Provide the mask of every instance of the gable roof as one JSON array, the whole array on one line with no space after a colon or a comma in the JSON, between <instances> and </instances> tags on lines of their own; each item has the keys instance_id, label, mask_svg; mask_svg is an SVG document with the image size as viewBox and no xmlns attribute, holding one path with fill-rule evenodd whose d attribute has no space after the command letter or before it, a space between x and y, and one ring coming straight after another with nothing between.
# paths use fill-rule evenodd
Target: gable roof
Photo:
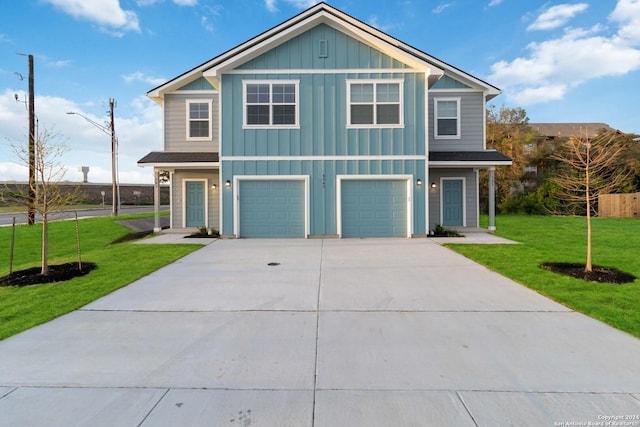
<instances>
[{"instance_id":1,"label":"gable roof","mask_svg":"<svg viewBox=\"0 0 640 427\"><path fill-rule=\"evenodd\" d=\"M218 87L219 76L226 71L231 70L319 24L324 23L346 33L352 37L379 50L392 57L399 60L416 69L422 70L427 74L430 86L444 75L445 71L459 78L473 86L481 88L487 92L487 100L500 94L500 89L419 50L323 2L317 4L286 21L188 71L147 92L147 96L161 104L164 93L172 91L203 76L212 83L213 87Z\"/></svg>"}]
</instances>

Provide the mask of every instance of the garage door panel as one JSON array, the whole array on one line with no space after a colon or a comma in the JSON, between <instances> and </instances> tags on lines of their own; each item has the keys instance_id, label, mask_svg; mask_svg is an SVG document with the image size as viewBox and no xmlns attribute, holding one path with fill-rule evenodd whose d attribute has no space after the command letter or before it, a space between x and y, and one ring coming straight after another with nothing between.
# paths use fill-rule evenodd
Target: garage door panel
<instances>
[{"instance_id":1,"label":"garage door panel","mask_svg":"<svg viewBox=\"0 0 640 427\"><path fill-rule=\"evenodd\" d=\"M305 237L304 190L304 181L300 180L241 180L239 186L239 237Z\"/></svg>"},{"instance_id":2,"label":"garage door panel","mask_svg":"<svg viewBox=\"0 0 640 427\"><path fill-rule=\"evenodd\" d=\"M406 180L342 180L342 237L405 237L407 233L407 197Z\"/></svg>"}]
</instances>

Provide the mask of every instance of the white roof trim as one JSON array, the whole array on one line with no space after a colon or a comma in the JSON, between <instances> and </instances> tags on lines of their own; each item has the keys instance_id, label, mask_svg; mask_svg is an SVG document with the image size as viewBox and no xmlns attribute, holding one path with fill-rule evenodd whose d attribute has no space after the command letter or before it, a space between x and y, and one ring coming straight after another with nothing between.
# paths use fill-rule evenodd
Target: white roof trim
<instances>
[{"instance_id":1,"label":"white roof trim","mask_svg":"<svg viewBox=\"0 0 640 427\"><path fill-rule=\"evenodd\" d=\"M497 88L437 59L426 54L324 3L319 3L298 15L228 51L148 92L147 96L161 103L164 94L192 81L203 75L215 86L220 73L233 68L267 51L274 46L298 35L321 22L347 32L356 38L379 49L386 54L403 62L412 67L422 70L432 79L441 77L446 70L486 90L488 95L498 95L501 91Z\"/></svg>"}]
</instances>

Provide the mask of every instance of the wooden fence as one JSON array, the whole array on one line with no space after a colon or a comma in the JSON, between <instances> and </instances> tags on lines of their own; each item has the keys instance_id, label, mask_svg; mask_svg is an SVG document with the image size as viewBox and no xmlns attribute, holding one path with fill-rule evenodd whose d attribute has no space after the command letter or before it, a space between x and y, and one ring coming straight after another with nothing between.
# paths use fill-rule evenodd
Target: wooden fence
<instances>
[{"instance_id":1,"label":"wooden fence","mask_svg":"<svg viewBox=\"0 0 640 427\"><path fill-rule=\"evenodd\" d=\"M599 217L640 217L640 193L632 193L630 194L603 194L599 196L598 213Z\"/></svg>"}]
</instances>

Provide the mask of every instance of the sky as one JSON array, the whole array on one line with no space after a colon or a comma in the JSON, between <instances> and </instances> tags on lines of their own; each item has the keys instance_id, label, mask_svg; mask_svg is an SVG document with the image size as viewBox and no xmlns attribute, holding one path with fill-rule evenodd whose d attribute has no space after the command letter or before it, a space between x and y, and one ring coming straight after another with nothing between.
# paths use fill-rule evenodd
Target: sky
<instances>
[{"instance_id":1,"label":"sky","mask_svg":"<svg viewBox=\"0 0 640 427\"><path fill-rule=\"evenodd\" d=\"M69 149L60 161L67 167L66 180L82 181L81 165L90 167L89 182L111 182L111 137L82 117L104 126L108 123L109 98L116 100L114 125L118 139L118 167L120 183L152 183L152 169L137 167L137 161L150 151L162 151L161 107L146 97L146 92L300 13L318 1L308 0L4 0L0 6L0 180L27 180L27 170L14 153L14 148L27 146L28 59L24 54L34 55L35 107L39 130L50 131ZM627 133L640 133L640 0L535 1L531 0L332 0L327 3L438 59L463 70L502 89L502 94L489 102L497 107L524 108L531 122L601 122Z\"/></svg>"}]
</instances>

